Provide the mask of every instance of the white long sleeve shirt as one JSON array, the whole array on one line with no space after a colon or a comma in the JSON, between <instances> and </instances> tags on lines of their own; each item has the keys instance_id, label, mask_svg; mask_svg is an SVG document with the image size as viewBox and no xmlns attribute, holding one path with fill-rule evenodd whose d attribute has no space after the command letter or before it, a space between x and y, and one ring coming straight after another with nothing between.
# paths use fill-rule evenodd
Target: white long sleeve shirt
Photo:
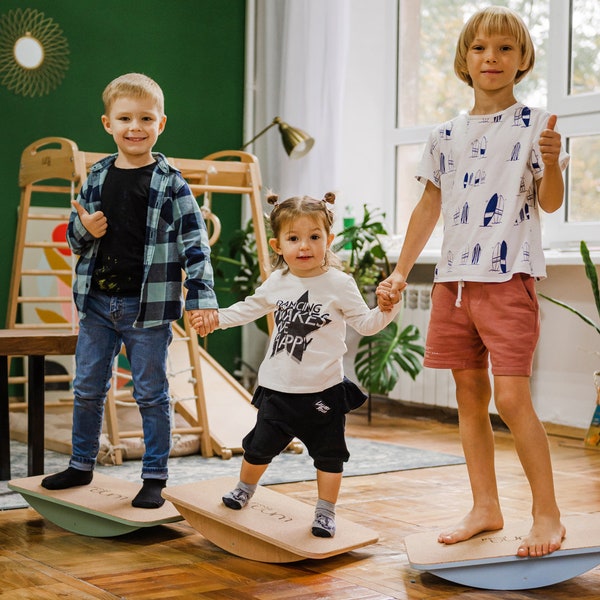
<instances>
[{"instance_id":1,"label":"white long sleeve shirt","mask_svg":"<svg viewBox=\"0 0 600 600\"><path fill-rule=\"evenodd\" d=\"M370 309L363 299L353 278L347 274L335 268L330 268L327 272L315 277L300 278L284 270L276 270L252 295L228 308L219 309L219 328L224 329L249 323L269 313L274 312L275 327L270 340L267 353L259 368L258 384L267 388L288 393L309 393L321 391L342 382L344 376L342 360L347 349L345 341L347 323L360 334L366 336L375 334L389 324L400 310L400 303L396 304L392 311L383 313L377 308Z\"/></svg>"}]
</instances>

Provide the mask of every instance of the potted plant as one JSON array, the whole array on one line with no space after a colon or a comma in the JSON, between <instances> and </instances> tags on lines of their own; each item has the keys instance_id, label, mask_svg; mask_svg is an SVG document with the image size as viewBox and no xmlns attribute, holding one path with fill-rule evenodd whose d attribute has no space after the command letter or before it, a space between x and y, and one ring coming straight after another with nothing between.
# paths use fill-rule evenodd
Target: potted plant
<instances>
[{"instance_id":1,"label":"potted plant","mask_svg":"<svg viewBox=\"0 0 600 600\"><path fill-rule=\"evenodd\" d=\"M382 240L387 232L381 219L385 216L379 209L370 211L365 203L363 207L363 214L362 221L356 225L353 219L338 235L338 240L334 242L332 249L336 254L341 252L345 271L353 276L365 299L369 299L369 294L379 282L386 278L391 273L391 267L386 253L384 249Z\"/></svg>"},{"instance_id":2,"label":"potted plant","mask_svg":"<svg viewBox=\"0 0 600 600\"><path fill-rule=\"evenodd\" d=\"M570 305L557 299L539 293L539 296L553 303L566 309L576 315L587 324L595 329L600 335L600 294L597 270L591 259L588 247L585 241L580 241L580 251L585 268L586 276L590 282L591 287L598 315L599 322L597 322ZM600 447L600 370L594 371L594 381L596 389L597 405L592 420L591 424L585 438L585 446Z\"/></svg>"},{"instance_id":3,"label":"potted plant","mask_svg":"<svg viewBox=\"0 0 600 600\"><path fill-rule=\"evenodd\" d=\"M216 286L216 291L228 291L234 294L239 301L254 293L261 282L260 268L258 258L253 223L251 218L244 228L234 231L228 243L228 251L224 252L221 241L217 241L211 250L211 261L214 270ZM268 335L267 319L264 317L256 321L258 329ZM222 267L222 263L233 266L233 274L225 272ZM269 234L268 219L264 219L268 236Z\"/></svg>"}]
</instances>

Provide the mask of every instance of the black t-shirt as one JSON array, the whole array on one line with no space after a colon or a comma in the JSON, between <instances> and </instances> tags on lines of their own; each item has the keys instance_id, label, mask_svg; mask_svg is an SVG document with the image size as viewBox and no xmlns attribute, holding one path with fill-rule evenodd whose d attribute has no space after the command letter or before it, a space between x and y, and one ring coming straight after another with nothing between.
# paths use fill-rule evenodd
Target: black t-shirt
<instances>
[{"instance_id":1,"label":"black t-shirt","mask_svg":"<svg viewBox=\"0 0 600 600\"><path fill-rule=\"evenodd\" d=\"M107 219L108 226L106 234L101 238L98 254L95 261L92 282L93 287L111 295L136 296L140 293L143 275L143 263L146 233L146 222L151 178L156 162L144 167L132 169L121 169L113 165L109 169L101 193L101 208Z\"/></svg>"}]
</instances>

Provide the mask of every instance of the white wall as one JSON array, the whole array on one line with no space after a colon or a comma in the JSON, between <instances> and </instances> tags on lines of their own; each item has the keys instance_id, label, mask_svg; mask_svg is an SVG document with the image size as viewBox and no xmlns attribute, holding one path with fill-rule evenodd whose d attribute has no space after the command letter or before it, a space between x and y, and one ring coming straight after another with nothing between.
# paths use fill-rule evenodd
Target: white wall
<instances>
[{"instance_id":1,"label":"white wall","mask_svg":"<svg viewBox=\"0 0 600 600\"><path fill-rule=\"evenodd\" d=\"M600 336L593 328L568 311L540 298L542 321L541 335L535 357L532 387L535 406L541 419L546 422L585 428L589 426L595 408L596 396L593 381L593 372L600 369ZM586 277L583 266L552 266L548 267L548 278L537 285L538 291L566 302L592 318L597 314L589 282Z\"/></svg>"}]
</instances>

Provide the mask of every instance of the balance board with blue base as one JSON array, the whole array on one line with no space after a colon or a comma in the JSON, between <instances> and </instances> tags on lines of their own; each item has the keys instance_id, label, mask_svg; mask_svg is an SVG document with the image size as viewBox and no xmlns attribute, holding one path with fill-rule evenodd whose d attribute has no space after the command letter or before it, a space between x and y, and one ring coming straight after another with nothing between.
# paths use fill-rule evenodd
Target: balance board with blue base
<instances>
[{"instance_id":1,"label":"balance board with blue base","mask_svg":"<svg viewBox=\"0 0 600 600\"><path fill-rule=\"evenodd\" d=\"M93 537L110 537L122 535L146 527L150 527L182 520L181 514L167 501L162 507L155 509L135 508L130 503L141 488L141 481L136 483L95 472L91 484L63 490L47 490L41 486L41 481L47 475L42 475L8 481L8 487L21 494L28 504L44 517L62 528L75 533Z\"/></svg>"},{"instance_id":2,"label":"balance board with blue base","mask_svg":"<svg viewBox=\"0 0 600 600\"><path fill-rule=\"evenodd\" d=\"M215 545L235 555L260 562L279 563L299 561L307 558L322 559L350 551L374 543L379 539L377 533L361 525L340 517L336 517L336 535L332 538L320 538L312 535L311 530L314 514L314 506L259 485L250 502L242 510L233 510L222 504L222 496L236 487L237 478L224 477L164 488L162 495L173 504L189 524Z\"/></svg>"},{"instance_id":3,"label":"balance board with blue base","mask_svg":"<svg viewBox=\"0 0 600 600\"><path fill-rule=\"evenodd\" d=\"M428 572L453 582L472 587L494 590L524 590L556 584L586 572L600 565L600 512L586 515L568 516L561 519L567 531L560 550L545 556L521 558L515 555L520 543L528 534L531 526L531 521L512 524L501 530L482 533L466 541L450 545L441 544L437 541L438 533L431 531L409 535L404 539L410 565L415 569Z\"/></svg>"}]
</instances>

